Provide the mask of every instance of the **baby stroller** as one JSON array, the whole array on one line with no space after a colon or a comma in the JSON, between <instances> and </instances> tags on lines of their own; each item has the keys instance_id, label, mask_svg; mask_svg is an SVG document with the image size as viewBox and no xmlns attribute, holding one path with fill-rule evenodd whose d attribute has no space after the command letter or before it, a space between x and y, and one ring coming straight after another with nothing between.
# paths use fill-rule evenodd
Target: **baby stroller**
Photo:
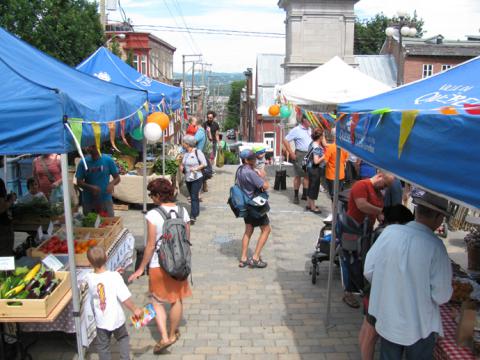
<instances>
[{"instance_id":1,"label":"baby stroller","mask_svg":"<svg viewBox=\"0 0 480 360\"><path fill-rule=\"evenodd\" d=\"M316 284L317 277L319 274L319 264L324 261L329 261L330 257L331 236L332 226L332 221L323 220L324 225L321 229L315 247L315 249L311 257L311 262L310 273L312 284ZM346 212L349 197L350 189L348 189L339 193L339 213L343 213ZM339 259L338 257L340 248L338 238L335 244L336 248L334 261L337 266L339 265Z\"/></svg>"}]
</instances>

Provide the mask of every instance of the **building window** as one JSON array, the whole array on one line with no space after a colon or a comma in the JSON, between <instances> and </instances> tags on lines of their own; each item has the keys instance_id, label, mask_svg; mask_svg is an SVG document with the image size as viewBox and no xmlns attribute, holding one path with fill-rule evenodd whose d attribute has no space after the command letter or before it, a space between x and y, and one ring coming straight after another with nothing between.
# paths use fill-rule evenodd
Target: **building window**
<instances>
[{"instance_id":1,"label":"building window","mask_svg":"<svg viewBox=\"0 0 480 360\"><path fill-rule=\"evenodd\" d=\"M147 56L142 54L141 57L140 69L138 69L138 71L145 75L147 75Z\"/></svg>"},{"instance_id":2,"label":"building window","mask_svg":"<svg viewBox=\"0 0 480 360\"><path fill-rule=\"evenodd\" d=\"M272 149L275 155L276 155L276 136L275 132L264 132L263 137L264 137L263 142L266 145Z\"/></svg>"},{"instance_id":3,"label":"building window","mask_svg":"<svg viewBox=\"0 0 480 360\"><path fill-rule=\"evenodd\" d=\"M139 68L138 63L139 63L138 59L138 55L136 54L134 54L133 57L133 66L138 72Z\"/></svg>"},{"instance_id":4,"label":"building window","mask_svg":"<svg viewBox=\"0 0 480 360\"><path fill-rule=\"evenodd\" d=\"M450 69L452 66L453 65L443 64L441 67L441 71L444 71Z\"/></svg>"},{"instance_id":5,"label":"building window","mask_svg":"<svg viewBox=\"0 0 480 360\"><path fill-rule=\"evenodd\" d=\"M422 78L425 78L431 76L433 73L433 65L431 64L423 64L423 69Z\"/></svg>"}]
</instances>

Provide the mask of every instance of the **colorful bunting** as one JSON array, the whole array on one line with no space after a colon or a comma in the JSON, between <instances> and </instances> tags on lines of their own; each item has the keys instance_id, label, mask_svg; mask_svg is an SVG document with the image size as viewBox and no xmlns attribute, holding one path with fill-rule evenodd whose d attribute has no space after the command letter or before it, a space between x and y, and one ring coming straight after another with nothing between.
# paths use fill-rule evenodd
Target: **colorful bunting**
<instances>
[{"instance_id":1,"label":"colorful bunting","mask_svg":"<svg viewBox=\"0 0 480 360\"><path fill-rule=\"evenodd\" d=\"M82 141L83 126L82 122L78 121L75 121L72 119L69 120L70 127L75 138L80 145L81 147Z\"/></svg>"},{"instance_id":2,"label":"colorful bunting","mask_svg":"<svg viewBox=\"0 0 480 360\"><path fill-rule=\"evenodd\" d=\"M464 104L464 109L468 114L473 115L480 115L480 104Z\"/></svg>"},{"instance_id":3,"label":"colorful bunting","mask_svg":"<svg viewBox=\"0 0 480 360\"><path fill-rule=\"evenodd\" d=\"M125 136L125 120L124 120L120 122L121 136L123 142L129 147L130 147L130 145L127 140Z\"/></svg>"},{"instance_id":4,"label":"colorful bunting","mask_svg":"<svg viewBox=\"0 0 480 360\"><path fill-rule=\"evenodd\" d=\"M390 108L386 107L387 108L383 108L372 111L371 114L379 115L383 115L392 111Z\"/></svg>"},{"instance_id":5,"label":"colorful bunting","mask_svg":"<svg viewBox=\"0 0 480 360\"><path fill-rule=\"evenodd\" d=\"M100 123L95 123L95 122L91 124L93 130L95 141L96 146L99 153L101 154L101 127Z\"/></svg>"},{"instance_id":6,"label":"colorful bunting","mask_svg":"<svg viewBox=\"0 0 480 360\"><path fill-rule=\"evenodd\" d=\"M330 125L326 119L325 118L321 113L318 113L319 118L322 120L324 127L325 128L329 130L330 130Z\"/></svg>"},{"instance_id":7,"label":"colorful bunting","mask_svg":"<svg viewBox=\"0 0 480 360\"><path fill-rule=\"evenodd\" d=\"M120 150L116 147L115 140L116 131L116 127L114 122L109 122L108 125L110 135L110 139L111 145L114 150L118 152L120 152ZM143 117L143 114L142 115Z\"/></svg>"},{"instance_id":8,"label":"colorful bunting","mask_svg":"<svg viewBox=\"0 0 480 360\"><path fill-rule=\"evenodd\" d=\"M417 115L420 112L417 110L406 111L402 112L402 116L400 128L400 132L398 150L398 157L400 158L404 148L404 146L409 137L410 134L414 126Z\"/></svg>"}]
</instances>

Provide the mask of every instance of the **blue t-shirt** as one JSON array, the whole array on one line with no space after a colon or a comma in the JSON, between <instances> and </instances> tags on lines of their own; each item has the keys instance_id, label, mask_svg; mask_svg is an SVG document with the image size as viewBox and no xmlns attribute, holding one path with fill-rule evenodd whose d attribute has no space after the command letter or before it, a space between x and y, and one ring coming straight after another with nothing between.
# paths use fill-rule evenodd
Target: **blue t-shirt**
<instances>
[{"instance_id":1,"label":"blue t-shirt","mask_svg":"<svg viewBox=\"0 0 480 360\"><path fill-rule=\"evenodd\" d=\"M205 145L206 139L206 133L204 128L202 127L198 127L198 129L194 137L197 143L196 146L196 148L202 151L203 151Z\"/></svg>"},{"instance_id":2,"label":"blue t-shirt","mask_svg":"<svg viewBox=\"0 0 480 360\"><path fill-rule=\"evenodd\" d=\"M89 155L85 158L88 168L86 171L82 161L80 162L77 168L76 175L77 179L83 180L88 184L98 186L101 190L100 199L95 199L93 195L90 191L84 189L83 194L83 201L90 204L100 201L103 202L112 200L112 195L105 192L110 181L110 175L114 175L118 174L118 169L113 159L107 155L101 155L101 157L95 161Z\"/></svg>"},{"instance_id":3,"label":"blue t-shirt","mask_svg":"<svg viewBox=\"0 0 480 360\"><path fill-rule=\"evenodd\" d=\"M376 168L367 163L363 161L360 163L359 174L361 178L368 178L373 177L376 173Z\"/></svg>"},{"instance_id":4,"label":"blue t-shirt","mask_svg":"<svg viewBox=\"0 0 480 360\"><path fill-rule=\"evenodd\" d=\"M259 176L257 172L253 170L250 166L244 165L238 170L237 181L238 185L251 199L254 194L264 186L264 180Z\"/></svg>"}]
</instances>

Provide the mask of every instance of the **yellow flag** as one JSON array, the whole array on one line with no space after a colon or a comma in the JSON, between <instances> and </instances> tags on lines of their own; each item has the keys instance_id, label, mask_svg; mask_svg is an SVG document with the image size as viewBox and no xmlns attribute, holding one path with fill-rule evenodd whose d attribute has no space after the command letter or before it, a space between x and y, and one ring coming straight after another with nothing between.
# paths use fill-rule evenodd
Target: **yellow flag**
<instances>
[{"instance_id":1,"label":"yellow flag","mask_svg":"<svg viewBox=\"0 0 480 360\"><path fill-rule=\"evenodd\" d=\"M92 123L92 126L95 139L95 144L100 155L101 153L101 125L98 123Z\"/></svg>"},{"instance_id":2,"label":"yellow flag","mask_svg":"<svg viewBox=\"0 0 480 360\"><path fill-rule=\"evenodd\" d=\"M402 117L400 127L400 132L398 150L398 157L400 158L403 151L404 146L414 126L417 115L419 111L417 110L410 110L402 112Z\"/></svg>"}]
</instances>

